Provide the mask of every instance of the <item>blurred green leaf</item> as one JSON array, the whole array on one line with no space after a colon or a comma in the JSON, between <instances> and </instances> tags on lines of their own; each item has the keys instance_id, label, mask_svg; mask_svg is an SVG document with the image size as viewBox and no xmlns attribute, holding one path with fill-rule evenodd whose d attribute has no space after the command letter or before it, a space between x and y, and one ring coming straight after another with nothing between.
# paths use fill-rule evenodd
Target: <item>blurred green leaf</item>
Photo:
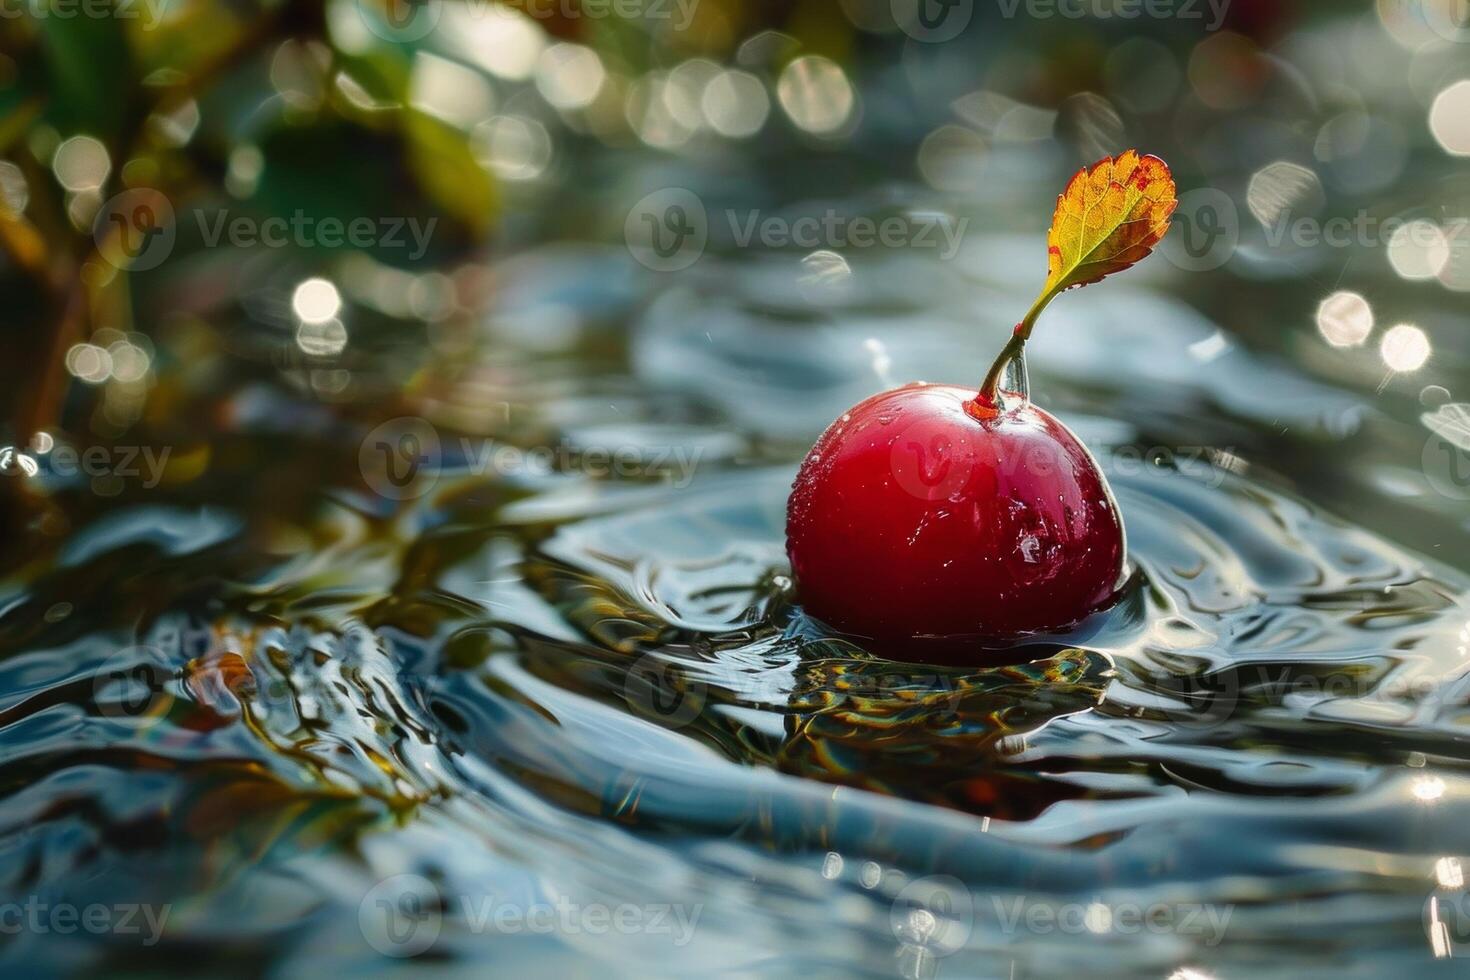
<instances>
[{"instance_id":1,"label":"blurred green leaf","mask_svg":"<svg viewBox=\"0 0 1470 980\"><path fill-rule=\"evenodd\" d=\"M0 152L7 150L11 144L25 135L32 123L42 110L43 104L39 97L26 98L17 88L0 94Z\"/></svg>"},{"instance_id":2,"label":"blurred green leaf","mask_svg":"<svg viewBox=\"0 0 1470 980\"><path fill-rule=\"evenodd\" d=\"M403 51L395 47L379 47L361 55L338 52L337 59L340 67L374 99L384 104L399 105L407 102L411 68L411 62Z\"/></svg>"},{"instance_id":3,"label":"blurred green leaf","mask_svg":"<svg viewBox=\"0 0 1470 980\"><path fill-rule=\"evenodd\" d=\"M149 14L129 21L131 48L142 75L162 69L183 76L193 76L212 62L224 57L241 42L251 30L259 27L261 14L241 5L210 0L190 0L180 3L176 0L168 16L159 23L153 23ZM143 0L135 0L140 7Z\"/></svg>"},{"instance_id":4,"label":"blurred green leaf","mask_svg":"<svg viewBox=\"0 0 1470 980\"><path fill-rule=\"evenodd\" d=\"M330 217L346 222L367 217L380 225L402 219L433 230L427 253L419 255L409 242L386 242L366 250L389 264L402 265L432 260L478 243L495 218L495 193L490 179L472 157L461 133L422 116L405 122L413 135L397 130L374 130L340 119L303 126L280 126L259 143L266 163L260 183L250 202L252 208L289 219L298 212L314 223Z\"/></svg>"},{"instance_id":5,"label":"blurred green leaf","mask_svg":"<svg viewBox=\"0 0 1470 980\"><path fill-rule=\"evenodd\" d=\"M127 119L130 98L135 92L135 76L125 34L118 19L76 16L66 18L53 16L41 19L41 47L46 73L47 119L65 135L83 131L110 141L119 136Z\"/></svg>"},{"instance_id":6,"label":"blurred green leaf","mask_svg":"<svg viewBox=\"0 0 1470 980\"><path fill-rule=\"evenodd\" d=\"M491 225L497 209L496 188L490 176L475 158L463 133L434 118L410 109L405 114L405 132L408 143L409 164L425 194L442 209L455 217L477 234L483 234Z\"/></svg>"}]
</instances>

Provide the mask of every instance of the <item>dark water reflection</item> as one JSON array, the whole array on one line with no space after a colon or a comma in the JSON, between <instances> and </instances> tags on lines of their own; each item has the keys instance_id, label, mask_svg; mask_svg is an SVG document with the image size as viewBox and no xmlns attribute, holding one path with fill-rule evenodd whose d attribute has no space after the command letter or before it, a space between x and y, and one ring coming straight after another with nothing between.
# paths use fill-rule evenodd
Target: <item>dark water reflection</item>
<instances>
[{"instance_id":1,"label":"dark water reflection","mask_svg":"<svg viewBox=\"0 0 1470 980\"><path fill-rule=\"evenodd\" d=\"M368 425L262 388L225 393L215 441L276 449L283 466L313 474L318 492L285 502L246 482L98 503L59 483L53 500L73 525L61 538L36 537L26 574L9 579L0 620L2 890L13 902L140 903L169 910L159 941L24 930L0 938L0 958L54 972L205 969L225 975L444 974L967 976L1336 974L1355 977L1441 967L1470 940L1466 889L1468 588L1463 572L1392 543L1452 527L1455 514L1396 501L1374 483L1411 424L1278 358L1211 341L1220 328L1176 301L1124 284L1059 305L1033 352L1036 391L1098 452L1120 498L1136 572L1126 600L1076 633L1027 648L1019 665L982 669L895 664L826 634L794 604L783 558L784 503L797 458L831 417L890 380L968 381L1017 303L1005 267L1013 240L978 238L952 268L897 258L815 281L796 256L720 265L676 288L634 275L625 253L555 249L516 258L518 283L466 352L434 368L402 412L434 424L445 464L431 493L398 504L371 492L353 466ZM558 305L630 320L627 334L590 327L549 349L536 310ZM640 448L638 473L594 473L588 449ZM1355 502L1355 525L1330 517L1310 501ZM502 465L544 445L550 465Z\"/></svg>"}]
</instances>

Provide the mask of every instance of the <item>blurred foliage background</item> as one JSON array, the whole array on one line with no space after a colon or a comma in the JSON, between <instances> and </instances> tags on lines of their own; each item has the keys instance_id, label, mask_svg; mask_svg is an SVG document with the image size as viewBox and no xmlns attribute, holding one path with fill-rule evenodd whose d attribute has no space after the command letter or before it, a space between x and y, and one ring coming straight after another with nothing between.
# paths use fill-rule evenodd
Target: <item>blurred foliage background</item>
<instances>
[{"instance_id":1,"label":"blurred foliage background","mask_svg":"<svg viewBox=\"0 0 1470 980\"><path fill-rule=\"evenodd\" d=\"M215 965L241 974L380 973L359 919L364 892L338 875L441 868L465 896L575 881L712 904L690 964L889 975L896 946L878 863L1084 897L1096 886L1234 902L1257 923L1211 954L1254 968L1421 962L1444 945L1423 904L1462 888L1464 584L1431 562L1470 570L1470 331L1470 21L1464 0L308 0L0 0L0 511L5 890L179 900L181 923L166 951L108 946L118 968ZM1054 197L1077 167L1133 145L1167 159L1184 195L1172 232L1137 270L1054 302L1031 345L1032 396L1076 428L1122 490L1140 582L1087 655L976 687L974 723L932 732L906 695L868 728L827 695L832 641L799 611L782 566L782 519L792 471L821 429L860 398L909 379L976 383L1042 282ZM404 969L631 972L654 962L603 936L569 953L552 940L439 948ZM742 242L745 222L831 216L951 228L958 248ZM693 196L709 221L704 252L675 272L653 269L635 237L646 202L674 189ZM1184 962L1177 945L1078 937L1033 971L1163 976ZM711 700L694 728L659 730L628 696L629 662L647 652ZM437 436L444 480L402 500L364 463L404 419ZM1299 666L1350 677L1442 677L1431 699L1295 697ZM1220 676L1253 700L1229 729L1159 705ZM114 724L107 676L169 680L159 724ZM666 459L673 449L698 462L698 480L680 485L662 463L619 475L580 464L579 452ZM979 933L961 974L985 973L1042 937ZM86 967L81 944L29 933L1 953ZM1016 723L1046 727L1023 756L980 757ZM1029 823L1055 802L1087 799L1099 821ZM769 767L891 794L877 803L802 779L765 780ZM1045 710L1025 719L994 710L991 691ZM892 754L895 717L912 729L919 755ZM61 467L61 450L100 452L100 468Z\"/></svg>"},{"instance_id":2,"label":"blurred foliage background","mask_svg":"<svg viewBox=\"0 0 1470 980\"><path fill-rule=\"evenodd\" d=\"M335 0L293 3L234 0L30 0L0 22L0 279L5 299L5 433L17 453L62 433L80 445L121 439L183 446L196 468L172 474L181 486L204 474L230 481L260 462L190 456L220 436L219 405L246 381L264 380L303 400L373 415L403 400L429 357L452 363L479 343L486 309L510 287L501 260L546 242L579 241L620 248L627 210L649 190L691 186L713 210L733 205L769 211L843 196L877 213L926 209L970 217L984 233L1041 234L1055 189L1076 166L1135 143L1170 160L1183 189L1218 188L1238 210L1241 242L1219 274L1178 277L1168 287L1247 344L1290 357L1326 379L1374 389L1385 369L1365 337L1325 347L1314 310L1337 287L1374 288L1381 322L1409 321L1448 371L1465 365L1456 305L1470 285L1470 236L1445 232L1470 213L1470 178L1464 173L1467 47L1454 0L1339 4L1251 0L1166 4L1171 16L1146 16L1133 4L956 3L964 30L936 44L908 0L522 0ZM1393 217L1432 224L1428 244L1302 247L1268 237L1280 215ZM284 247L260 247L259 232L271 218L295 228ZM326 313L302 318L295 289L311 280ZM1420 386L1392 388L1405 418L1419 409ZM361 242L320 232L327 220L365 229ZM255 239L228 231L240 220Z\"/></svg>"}]
</instances>

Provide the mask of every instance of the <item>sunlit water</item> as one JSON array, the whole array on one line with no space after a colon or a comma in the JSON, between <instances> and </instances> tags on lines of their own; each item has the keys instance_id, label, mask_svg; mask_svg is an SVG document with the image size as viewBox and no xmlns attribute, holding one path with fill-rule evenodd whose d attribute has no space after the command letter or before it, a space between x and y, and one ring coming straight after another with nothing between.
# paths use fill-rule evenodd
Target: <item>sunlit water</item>
<instances>
[{"instance_id":1,"label":"sunlit water","mask_svg":"<svg viewBox=\"0 0 1470 980\"><path fill-rule=\"evenodd\" d=\"M1134 575L1124 601L1071 636L1039 642L1010 667L959 669L895 664L827 635L794 601L783 555L784 505L797 460L826 423L864 395L906 379L976 383L1017 305L1003 259L1014 243L979 237L953 267L896 257L817 277L794 256L705 266L675 281L644 273L621 251L553 249L523 257L470 349L429 364L397 414L428 421L440 445L413 496L395 502L363 482L357 448L385 415L380 404L325 408L279 387L248 385L224 395L214 434L218 465L239 476L191 493L163 488L104 502L59 479L48 486L65 524L6 584L0 665L0 885L11 903L146 904L160 930L24 928L0 935L0 960L58 974L132 968L246 975L893 976L1368 976L1454 966L1470 946L1466 675L1470 605L1453 557L1421 555L1455 516L1389 495L1419 458L1394 447L1424 434L1280 361L1240 350L1187 306L1121 283L1057 303L1031 353L1033 394L1084 437L1109 473L1127 524ZM312 490L287 498L271 490L274 467L307 474ZM1329 517L1320 506L1352 500L1372 531ZM588 449L633 450L619 472ZM577 314L578 331L556 335L557 311Z\"/></svg>"}]
</instances>

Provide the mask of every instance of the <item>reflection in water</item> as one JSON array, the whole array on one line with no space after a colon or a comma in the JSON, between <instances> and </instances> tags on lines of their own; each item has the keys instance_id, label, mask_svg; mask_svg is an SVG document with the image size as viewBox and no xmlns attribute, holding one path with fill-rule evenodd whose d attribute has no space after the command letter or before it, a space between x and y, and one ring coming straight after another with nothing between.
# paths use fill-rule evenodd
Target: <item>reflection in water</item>
<instances>
[{"instance_id":1,"label":"reflection in water","mask_svg":"<svg viewBox=\"0 0 1470 980\"><path fill-rule=\"evenodd\" d=\"M1056 657L1024 665L968 672L861 659L808 661L801 666L791 697L786 738L773 762L779 769L799 775L970 810L988 818L1028 819L1055 801L1082 794L1038 778L1024 765L1010 762L1025 755L1027 734L1058 718L1096 706L1113 671L1107 656L1069 649Z\"/></svg>"}]
</instances>

